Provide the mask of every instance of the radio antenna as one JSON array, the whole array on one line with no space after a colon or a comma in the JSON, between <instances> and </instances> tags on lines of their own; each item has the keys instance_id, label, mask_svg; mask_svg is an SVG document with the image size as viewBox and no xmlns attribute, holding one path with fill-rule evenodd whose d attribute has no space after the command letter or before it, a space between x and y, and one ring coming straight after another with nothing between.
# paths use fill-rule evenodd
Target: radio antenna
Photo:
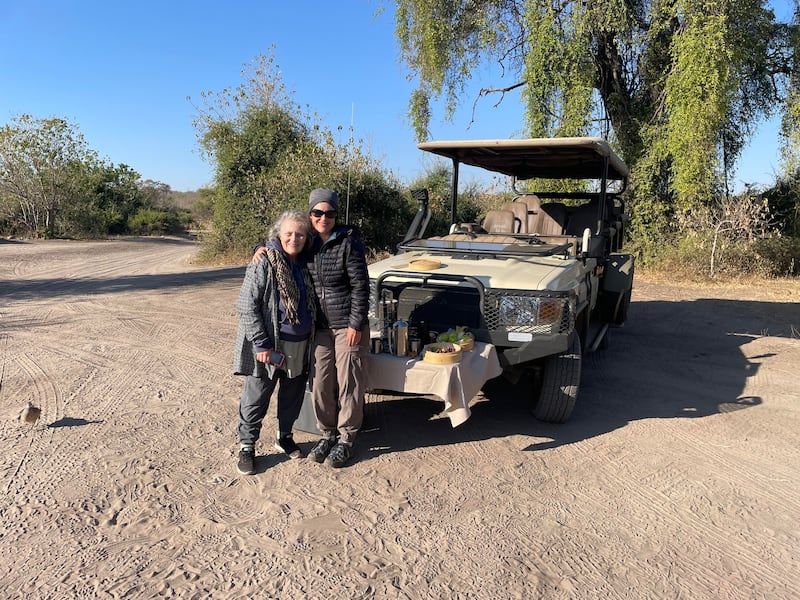
<instances>
[{"instance_id":1,"label":"radio antenna","mask_svg":"<svg viewBox=\"0 0 800 600\"><path fill-rule=\"evenodd\" d=\"M352 153L353 139L354 108L354 103L351 103L351 115L350 134L349 147L348 151L350 155L348 163L347 188L346 199L346 204L345 223L349 223L350 186L351 180Z\"/></svg>"}]
</instances>

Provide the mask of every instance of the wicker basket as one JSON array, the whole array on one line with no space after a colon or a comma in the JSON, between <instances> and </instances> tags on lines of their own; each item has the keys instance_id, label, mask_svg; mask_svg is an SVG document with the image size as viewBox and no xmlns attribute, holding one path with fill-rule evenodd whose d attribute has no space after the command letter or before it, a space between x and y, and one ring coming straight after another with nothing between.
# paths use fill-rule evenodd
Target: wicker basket
<instances>
[{"instance_id":1,"label":"wicker basket","mask_svg":"<svg viewBox=\"0 0 800 600\"><path fill-rule=\"evenodd\" d=\"M441 261L434 259L416 259L410 261L408 269L418 271L424 271L435 270L441 268Z\"/></svg>"},{"instance_id":2,"label":"wicker basket","mask_svg":"<svg viewBox=\"0 0 800 600\"><path fill-rule=\"evenodd\" d=\"M426 345L423 349L423 361L428 363L444 365L453 364L460 362L462 355L462 351L460 345L446 342L438 342ZM444 353L435 351L436 348L442 348L446 347L453 348L453 351Z\"/></svg>"},{"instance_id":3,"label":"wicker basket","mask_svg":"<svg viewBox=\"0 0 800 600\"><path fill-rule=\"evenodd\" d=\"M474 336L470 335L467 335L460 339L456 342L462 351L470 351L474 348L475 344ZM442 334L437 335L437 342L443 343L443 340L440 339Z\"/></svg>"},{"instance_id":4,"label":"wicker basket","mask_svg":"<svg viewBox=\"0 0 800 600\"><path fill-rule=\"evenodd\" d=\"M458 344L463 351L470 351L475 348L475 343L474 338L468 337L458 341Z\"/></svg>"}]
</instances>

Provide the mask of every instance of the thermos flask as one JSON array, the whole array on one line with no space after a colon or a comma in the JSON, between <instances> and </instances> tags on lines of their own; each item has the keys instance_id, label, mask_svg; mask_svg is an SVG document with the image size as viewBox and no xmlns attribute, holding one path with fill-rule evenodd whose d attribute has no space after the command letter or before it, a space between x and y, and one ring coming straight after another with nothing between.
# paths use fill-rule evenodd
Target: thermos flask
<instances>
[{"instance_id":1,"label":"thermos flask","mask_svg":"<svg viewBox=\"0 0 800 600\"><path fill-rule=\"evenodd\" d=\"M395 356L406 356L408 352L408 323L405 321L399 320L394 323L393 328L394 352Z\"/></svg>"}]
</instances>

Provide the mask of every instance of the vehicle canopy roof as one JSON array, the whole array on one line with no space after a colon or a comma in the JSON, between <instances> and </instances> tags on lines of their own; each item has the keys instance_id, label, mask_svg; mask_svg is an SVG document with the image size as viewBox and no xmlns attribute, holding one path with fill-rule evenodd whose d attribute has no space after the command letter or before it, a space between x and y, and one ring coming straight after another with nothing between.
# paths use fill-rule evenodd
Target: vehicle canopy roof
<instances>
[{"instance_id":1,"label":"vehicle canopy roof","mask_svg":"<svg viewBox=\"0 0 800 600\"><path fill-rule=\"evenodd\" d=\"M606 177L611 180L627 180L629 168L614 152L605 140L595 137L565 137L558 138L503 139L493 140L443 141L424 142L418 145L419 149L446 157L458 162L511 176L520 181L535 178L550 179L602 179L606 163L608 169Z\"/></svg>"}]
</instances>

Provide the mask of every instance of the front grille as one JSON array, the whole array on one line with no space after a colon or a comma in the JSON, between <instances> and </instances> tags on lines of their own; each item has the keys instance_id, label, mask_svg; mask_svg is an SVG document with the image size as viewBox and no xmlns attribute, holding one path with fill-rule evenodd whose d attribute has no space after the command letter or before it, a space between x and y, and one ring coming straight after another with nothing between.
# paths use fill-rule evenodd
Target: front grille
<instances>
[{"instance_id":1,"label":"front grille","mask_svg":"<svg viewBox=\"0 0 800 600\"><path fill-rule=\"evenodd\" d=\"M476 330L484 328L480 312L480 299L478 291L474 288L456 287L452 286L442 287L422 287L408 286L399 290L399 301L398 314L412 322L426 322L431 330L442 331L458 325L465 326L472 330Z\"/></svg>"},{"instance_id":2,"label":"front grille","mask_svg":"<svg viewBox=\"0 0 800 600\"><path fill-rule=\"evenodd\" d=\"M488 330L527 333L537 335L545 335L571 332L574 326L574 304L569 294L555 292L485 290L485 316L486 326Z\"/></svg>"},{"instance_id":3,"label":"front grille","mask_svg":"<svg viewBox=\"0 0 800 600\"><path fill-rule=\"evenodd\" d=\"M455 326L465 326L477 334L480 341L488 341L498 335L507 340L505 333L516 333L536 335L550 335L568 333L574 328L575 314L575 303L570 293L512 290L485 289L483 315L480 309L480 292L476 287L460 285L430 285L420 286L407 283L385 287L397 301L397 317L413 323L425 322L431 330L442 331Z\"/></svg>"}]
</instances>

